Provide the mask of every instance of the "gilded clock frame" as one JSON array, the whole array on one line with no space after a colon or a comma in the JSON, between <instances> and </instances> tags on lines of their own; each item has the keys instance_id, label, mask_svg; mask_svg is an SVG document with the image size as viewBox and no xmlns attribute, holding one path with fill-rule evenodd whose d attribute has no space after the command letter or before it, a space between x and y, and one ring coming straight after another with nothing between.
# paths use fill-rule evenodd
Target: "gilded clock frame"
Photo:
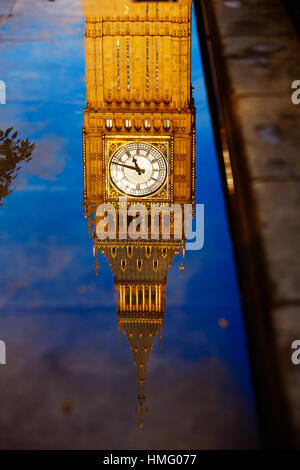
<instances>
[{"instance_id":1,"label":"gilded clock frame","mask_svg":"<svg viewBox=\"0 0 300 470\"><path fill-rule=\"evenodd\" d=\"M119 197L126 197L129 203L145 202L149 204L166 203L172 204L174 199L173 182L173 170L174 166L173 155L173 136L157 136L141 135L137 136L111 135L103 135L103 187L105 188L104 195L104 202L109 202L113 204L118 204L119 200ZM167 174L165 182L159 190L153 194L141 197L138 197L126 195L117 189L110 180L109 175L109 162L112 156L117 149L129 143L133 143L135 142L139 142L151 145L162 153L167 163Z\"/></svg>"}]
</instances>

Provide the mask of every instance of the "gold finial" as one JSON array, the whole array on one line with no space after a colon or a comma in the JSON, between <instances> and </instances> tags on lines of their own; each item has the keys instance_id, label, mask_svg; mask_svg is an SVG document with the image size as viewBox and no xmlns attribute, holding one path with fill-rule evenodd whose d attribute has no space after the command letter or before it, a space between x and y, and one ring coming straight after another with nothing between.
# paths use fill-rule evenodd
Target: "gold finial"
<instances>
[{"instance_id":1,"label":"gold finial","mask_svg":"<svg viewBox=\"0 0 300 470\"><path fill-rule=\"evenodd\" d=\"M139 405L136 411L140 417L139 421L139 425L140 429L143 429L144 425L143 421L143 417L144 417L148 410L146 407L144 410L144 403L146 399L145 395L143 394L139 394L138 397Z\"/></svg>"},{"instance_id":2,"label":"gold finial","mask_svg":"<svg viewBox=\"0 0 300 470\"><path fill-rule=\"evenodd\" d=\"M183 277L184 267L182 257L181 259L181 263L179 267L180 274L181 278Z\"/></svg>"},{"instance_id":3,"label":"gold finial","mask_svg":"<svg viewBox=\"0 0 300 470\"><path fill-rule=\"evenodd\" d=\"M182 263L182 261L180 266L179 267L181 279L183 277L183 273L185 268L184 267Z\"/></svg>"},{"instance_id":4,"label":"gold finial","mask_svg":"<svg viewBox=\"0 0 300 470\"><path fill-rule=\"evenodd\" d=\"M97 249L96 247L95 251L95 255L96 259L95 258L95 263L94 267L96 272L96 276L98 275L98 271L100 266L97 260L98 247Z\"/></svg>"},{"instance_id":5,"label":"gold finial","mask_svg":"<svg viewBox=\"0 0 300 470\"><path fill-rule=\"evenodd\" d=\"M184 267L183 262L183 258L185 254L185 251L183 245L181 248L180 254L181 252L181 262L179 268L181 278L183 277Z\"/></svg>"}]
</instances>

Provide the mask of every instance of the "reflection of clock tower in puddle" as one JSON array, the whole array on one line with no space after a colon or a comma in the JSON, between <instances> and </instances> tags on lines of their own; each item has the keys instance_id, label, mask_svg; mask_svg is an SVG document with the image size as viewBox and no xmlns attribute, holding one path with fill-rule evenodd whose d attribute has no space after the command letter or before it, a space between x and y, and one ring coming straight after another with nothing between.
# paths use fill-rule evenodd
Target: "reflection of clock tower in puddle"
<instances>
[{"instance_id":1,"label":"reflection of clock tower in puddle","mask_svg":"<svg viewBox=\"0 0 300 470\"><path fill-rule=\"evenodd\" d=\"M94 229L96 225L95 210L100 203L111 203L118 207L120 196L127 196L128 204L139 203L150 209L153 204L194 204L195 154L195 112L191 95L190 62L191 0L180 0L176 3L133 3L120 1L101 1L101 7L91 0L86 0L86 10L85 43L87 102L84 118L83 135L84 199L84 212L89 221L89 230L92 235L97 268L97 251L102 252L106 257L114 274L119 326L126 335L135 360L139 384L138 411L142 419L144 412L144 385L149 355L156 335L162 327L165 308L165 292L168 270L175 254L184 252L184 240L164 240L98 239Z\"/></svg>"}]
</instances>

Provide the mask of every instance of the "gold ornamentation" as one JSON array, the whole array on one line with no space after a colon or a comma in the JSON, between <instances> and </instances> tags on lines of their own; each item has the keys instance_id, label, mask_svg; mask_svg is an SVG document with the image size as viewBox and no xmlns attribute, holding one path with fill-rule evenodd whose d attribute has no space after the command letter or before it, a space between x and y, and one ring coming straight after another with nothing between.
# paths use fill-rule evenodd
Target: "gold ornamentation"
<instances>
[{"instance_id":1,"label":"gold ornamentation","mask_svg":"<svg viewBox=\"0 0 300 470\"><path fill-rule=\"evenodd\" d=\"M141 259L137 259L136 263L136 267L138 271L141 271L143 268L143 260Z\"/></svg>"},{"instance_id":2,"label":"gold ornamentation","mask_svg":"<svg viewBox=\"0 0 300 470\"><path fill-rule=\"evenodd\" d=\"M132 257L134 252L134 248L130 245L128 246L127 247L127 255L130 259Z\"/></svg>"},{"instance_id":3,"label":"gold ornamentation","mask_svg":"<svg viewBox=\"0 0 300 470\"><path fill-rule=\"evenodd\" d=\"M123 272L127 269L127 260L125 259L121 259L120 263L120 267Z\"/></svg>"}]
</instances>

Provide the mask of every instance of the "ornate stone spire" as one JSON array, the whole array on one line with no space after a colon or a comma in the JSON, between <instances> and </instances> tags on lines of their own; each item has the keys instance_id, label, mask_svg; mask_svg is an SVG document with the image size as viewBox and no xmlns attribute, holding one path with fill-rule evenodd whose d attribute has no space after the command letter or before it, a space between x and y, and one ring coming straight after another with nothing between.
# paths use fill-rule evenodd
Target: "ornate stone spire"
<instances>
[{"instance_id":1,"label":"ornate stone spire","mask_svg":"<svg viewBox=\"0 0 300 470\"><path fill-rule=\"evenodd\" d=\"M136 410L140 418L139 423L140 428L143 428L143 418L147 411L147 407L145 407L146 396L144 391L146 379L147 368L149 361L149 357L156 337L163 323L163 312L148 312L146 318L141 311L140 316L135 312L131 314L129 311L126 315L118 313L119 323L127 339L132 352L137 372L138 392L138 405Z\"/></svg>"},{"instance_id":2,"label":"ornate stone spire","mask_svg":"<svg viewBox=\"0 0 300 470\"><path fill-rule=\"evenodd\" d=\"M117 313L119 324L119 331L125 334L132 352L137 372L138 392L136 410L139 416L139 426L143 429L143 420L147 411L145 391L146 373L150 355L155 339L159 332L162 340L163 321L165 310L165 292L168 270L171 265L175 254L182 252L182 241L167 240L154 242L150 241L144 242L140 241L122 240L118 241L110 240L98 241L94 240L96 253L98 248L105 256L113 272L117 305Z\"/></svg>"}]
</instances>

